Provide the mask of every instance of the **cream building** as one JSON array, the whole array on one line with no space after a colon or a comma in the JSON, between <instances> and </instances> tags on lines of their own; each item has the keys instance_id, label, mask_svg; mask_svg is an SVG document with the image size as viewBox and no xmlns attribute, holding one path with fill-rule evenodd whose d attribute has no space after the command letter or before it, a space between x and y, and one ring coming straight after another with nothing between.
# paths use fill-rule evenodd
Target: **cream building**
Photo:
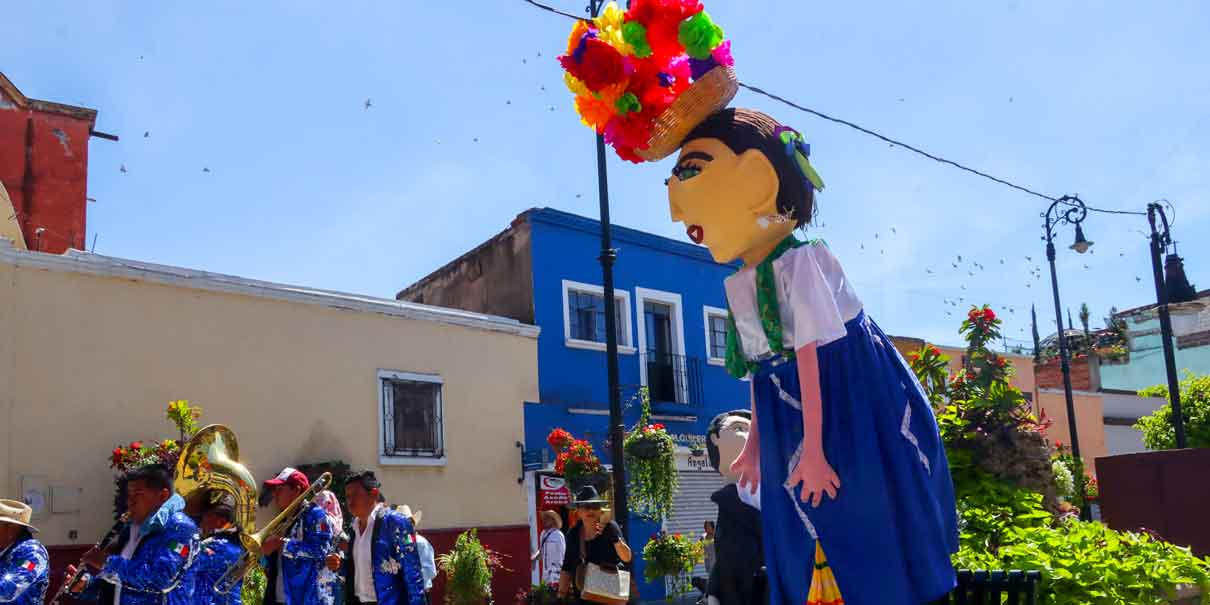
<instances>
[{"instance_id":1,"label":"cream building","mask_svg":"<svg viewBox=\"0 0 1210 605\"><path fill-rule=\"evenodd\" d=\"M164 414L168 401L184 398L204 409L203 423L224 423L238 433L241 457L260 481L286 466L337 460L378 470L388 500L423 508L426 533L438 548L455 529L482 526L501 549L524 558L528 532L525 494L519 484L523 402L537 400L536 327L494 316L264 282L71 251L61 256L22 251L0 240L0 494L22 496L34 502L42 538L49 546L90 545L110 526L114 490L107 455L117 444L174 437Z\"/></svg>"}]
</instances>

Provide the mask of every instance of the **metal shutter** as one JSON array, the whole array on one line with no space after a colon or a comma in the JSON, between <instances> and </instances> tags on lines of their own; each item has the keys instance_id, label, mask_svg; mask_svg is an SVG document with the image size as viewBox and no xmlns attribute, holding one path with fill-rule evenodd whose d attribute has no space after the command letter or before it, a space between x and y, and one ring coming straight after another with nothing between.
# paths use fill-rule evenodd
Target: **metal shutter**
<instances>
[{"instance_id":1,"label":"metal shutter","mask_svg":"<svg viewBox=\"0 0 1210 605\"><path fill-rule=\"evenodd\" d=\"M703 525L706 520L717 521L717 507L709 497L724 486L723 476L715 472L681 471L679 475L679 490L674 499L672 513L665 523L666 531L673 534L678 533L697 539L703 534ZM705 576L706 572L703 565L698 565L690 576Z\"/></svg>"}]
</instances>

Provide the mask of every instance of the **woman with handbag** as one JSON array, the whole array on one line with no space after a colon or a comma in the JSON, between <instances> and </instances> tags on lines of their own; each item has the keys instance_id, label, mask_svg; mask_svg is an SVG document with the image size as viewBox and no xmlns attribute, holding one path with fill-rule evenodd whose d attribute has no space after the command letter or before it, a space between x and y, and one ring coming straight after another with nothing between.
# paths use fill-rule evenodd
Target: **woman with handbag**
<instances>
[{"instance_id":1,"label":"woman with handbag","mask_svg":"<svg viewBox=\"0 0 1210 605\"><path fill-rule=\"evenodd\" d=\"M632 551L622 538L621 527L612 520L602 523L606 500L602 499L594 487L588 486L578 491L573 505L578 514L579 522L568 531L566 551L559 581L559 599L579 603L603 603L609 605L619 605L628 601L630 594L630 574L622 567L632 560Z\"/></svg>"}]
</instances>

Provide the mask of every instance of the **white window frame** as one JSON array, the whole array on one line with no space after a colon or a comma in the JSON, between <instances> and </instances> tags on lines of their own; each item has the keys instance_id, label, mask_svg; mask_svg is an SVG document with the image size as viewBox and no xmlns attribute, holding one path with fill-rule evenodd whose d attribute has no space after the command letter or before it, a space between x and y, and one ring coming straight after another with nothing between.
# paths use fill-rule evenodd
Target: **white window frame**
<instances>
[{"instance_id":1,"label":"white window frame","mask_svg":"<svg viewBox=\"0 0 1210 605\"><path fill-rule=\"evenodd\" d=\"M600 286L573 281L564 279L562 283L562 303L565 343L566 347L599 351L607 351L606 343L572 338L570 328L569 292L573 291L589 294L593 294L604 298L604 288ZM618 345L618 352L624 354L633 354L637 351L633 344L630 299L629 291L622 290L615 290L615 300L624 325L616 327L620 338Z\"/></svg>"},{"instance_id":2,"label":"white window frame","mask_svg":"<svg viewBox=\"0 0 1210 605\"><path fill-rule=\"evenodd\" d=\"M637 330L638 338L638 348L641 356L645 356L646 343L645 302L650 301L670 305L673 310L673 354L686 358L685 339L682 298L680 294L639 287L635 287L635 303L637 316L640 320ZM679 369L682 375L678 381L678 398L682 401L688 401L688 379L686 363ZM644 387L648 386L647 364L640 358L640 384Z\"/></svg>"},{"instance_id":3,"label":"white window frame","mask_svg":"<svg viewBox=\"0 0 1210 605\"><path fill-rule=\"evenodd\" d=\"M729 314L726 309L710 306L703 306L703 318L705 341L705 357L709 365L720 366L725 366L726 362L725 357L720 358L712 356L713 350L711 340L712 336L711 323L710 321L712 317L721 317L725 322Z\"/></svg>"},{"instance_id":4,"label":"white window frame","mask_svg":"<svg viewBox=\"0 0 1210 605\"><path fill-rule=\"evenodd\" d=\"M378 450L380 466L445 466L448 462L445 436L444 383L440 375L405 372L386 369L377 369L376 384L378 395ZM394 426L387 427L384 411L386 403L384 384L384 380L393 380L434 383L440 385L436 403L438 415L441 419L438 437L441 449L441 457L430 457L391 455L385 454L385 445L388 440L388 430L393 433ZM390 441L395 441L392 434Z\"/></svg>"}]
</instances>

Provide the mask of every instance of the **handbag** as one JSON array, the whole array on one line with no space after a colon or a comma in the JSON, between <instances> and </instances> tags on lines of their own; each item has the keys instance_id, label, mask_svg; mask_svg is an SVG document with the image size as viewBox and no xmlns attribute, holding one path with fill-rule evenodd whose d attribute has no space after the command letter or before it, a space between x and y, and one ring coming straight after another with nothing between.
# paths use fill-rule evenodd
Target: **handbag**
<instances>
[{"instance_id":1,"label":"handbag","mask_svg":"<svg viewBox=\"0 0 1210 605\"><path fill-rule=\"evenodd\" d=\"M576 583L584 600L605 605L624 605L630 600L631 575L629 571L616 567L606 567L585 561L588 553L582 530L577 532L579 536L580 552L580 565L577 571Z\"/></svg>"}]
</instances>

